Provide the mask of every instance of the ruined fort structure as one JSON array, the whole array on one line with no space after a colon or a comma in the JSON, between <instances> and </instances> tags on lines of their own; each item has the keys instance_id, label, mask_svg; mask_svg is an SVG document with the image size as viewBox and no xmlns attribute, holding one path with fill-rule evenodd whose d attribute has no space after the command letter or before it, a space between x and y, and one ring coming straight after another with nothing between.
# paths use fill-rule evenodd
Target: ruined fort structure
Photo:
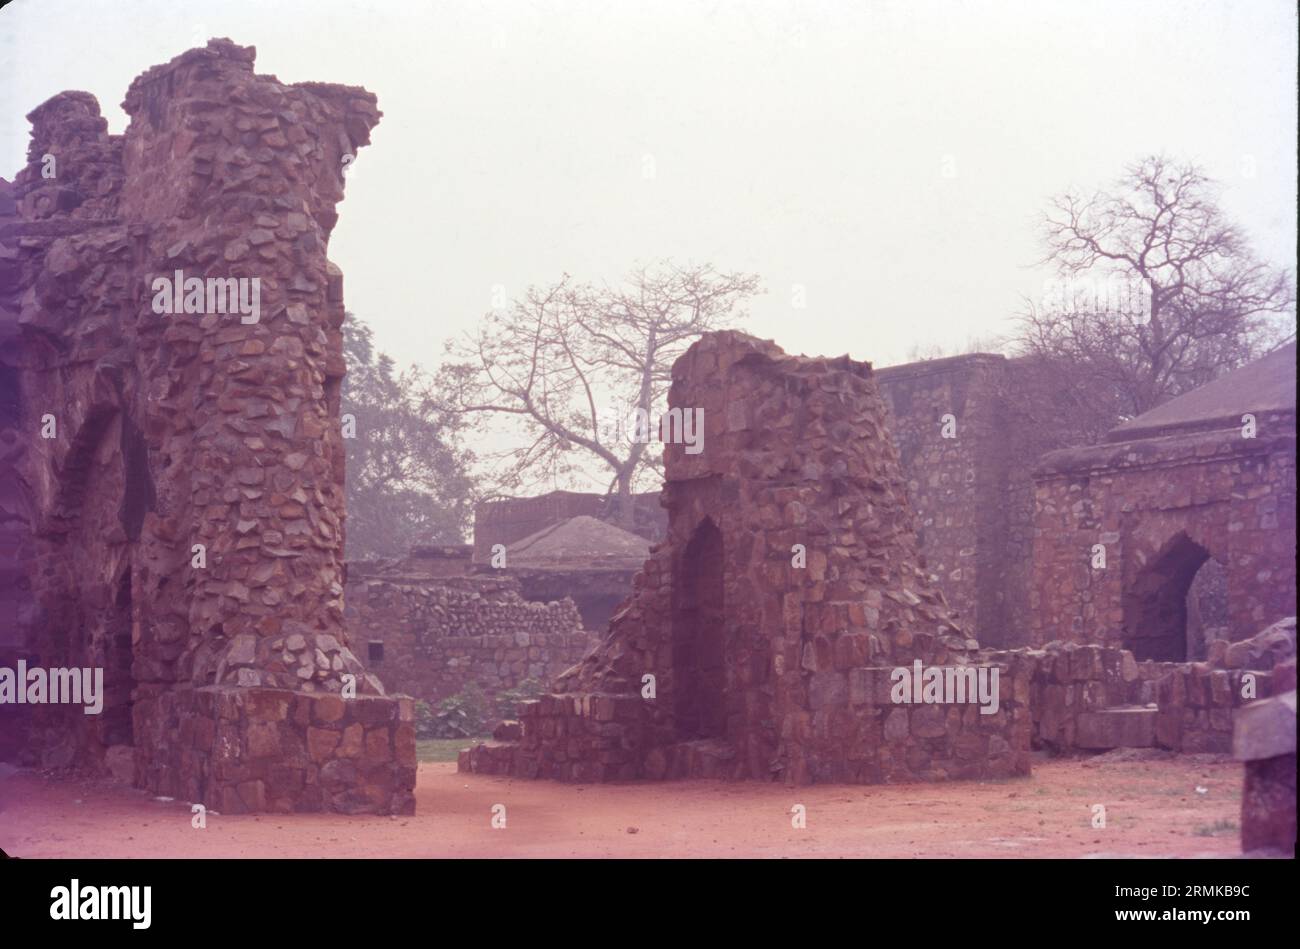
<instances>
[{"instance_id":1,"label":"ruined fort structure","mask_svg":"<svg viewBox=\"0 0 1300 949\"><path fill-rule=\"evenodd\" d=\"M544 528L508 545L503 569L497 570L481 563L477 570L505 575L517 581L525 598L538 603L571 598L580 613L583 626L588 630L603 631L619 606L631 592L633 577L649 554L650 543L646 538L594 517L579 515Z\"/></svg>"},{"instance_id":2,"label":"ruined fort structure","mask_svg":"<svg viewBox=\"0 0 1300 949\"><path fill-rule=\"evenodd\" d=\"M524 705L520 742L480 746L462 755L464 769L579 780L702 775L853 782L1027 774L1030 725L1027 676L1006 666L997 711L983 716L976 705L890 704L890 672L896 666L971 665L977 645L952 622L944 599L919 564L913 519L879 391L867 363L788 356L773 344L734 332L707 334L674 364L669 406L704 411L704 450L691 456L674 444L665 446L667 533L637 576L634 595L613 618L607 638L541 700Z\"/></svg>"},{"instance_id":3,"label":"ruined fort structure","mask_svg":"<svg viewBox=\"0 0 1300 949\"><path fill-rule=\"evenodd\" d=\"M564 596L549 602L534 602L522 596L518 581L503 571L471 572L467 548L418 548L401 560L348 563L345 591L347 626L360 661L389 688L432 704L474 686L491 695L530 682L549 682L582 658L598 641L597 633L585 628L574 601Z\"/></svg>"},{"instance_id":4,"label":"ruined fort structure","mask_svg":"<svg viewBox=\"0 0 1300 949\"><path fill-rule=\"evenodd\" d=\"M886 368L877 373L917 523L921 551L962 626L986 646L1013 648L1061 640L1127 646L1140 660L1205 660L1212 642L1243 640L1295 608L1295 348L1293 344L1117 427L1100 446L1042 453L1052 434L1027 426L1015 400L1023 397L1024 362L990 354L974 354ZM1092 567L1095 544L1105 545L1107 568ZM1256 427L1244 438L1243 417L1254 418Z\"/></svg>"},{"instance_id":5,"label":"ruined fort structure","mask_svg":"<svg viewBox=\"0 0 1300 949\"><path fill-rule=\"evenodd\" d=\"M48 762L96 761L112 747L133 746L131 770L139 787L231 812L272 810L411 811L415 770L411 701L387 696L352 653L344 621L342 564L344 455L340 425L342 278L325 253L343 191L342 169L380 118L374 96L359 88L315 83L288 84L253 72L254 49L218 39L140 75L122 103L131 121L123 136L109 135L93 95L64 92L34 110L28 164L17 176L0 230L4 333L19 349L7 364L6 392L16 378L19 448L5 435L5 450L16 458L23 495L18 506L34 541L22 574L31 595L22 648L46 666L103 666L110 701L101 717L83 716L80 709L41 707L31 726ZM179 284L159 295L159 277Z\"/></svg>"},{"instance_id":6,"label":"ruined fort structure","mask_svg":"<svg viewBox=\"0 0 1300 949\"><path fill-rule=\"evenodd\" d=\"M889 426L898 451L916 521L921 551L962 626L985 646L1010 647L1029 644L1029 584L1033 521L1032 466L1039 453L1032 434L1015 425L1006 400L1015 389L1016 362L995 354L973 354L884 368L875 374L889 410Z\"/></svg>"},{"instance_id":7,"label":"ruined fort structure","mask_svg":"<svg viewBox=\"0 0 1300 949\"><path fill-rule=\"evenodd\" d=\"M1005 359L980 356L889 374L891 412L887 412L871 368L860 362L789 357L773 345L736 333L708 334L674 365L670 406L705 408L705 451L693 457L670 445L666 451L668 537L649 557L600 647L499 734L515 740L482 744L461 754L462 770L579 780L708 775L810 781L891 781L1026 773L1029 746L1066 753L1128 747L1225 753L1231 750L1236 711L1277 691L1273 668L1296 654L1294 599L1294 378L1275 357L1228 379L1231 392L1244 388L1271 438L1246 439L1208 418L1173 433L1162 419L1138 418L1121 429L1113 446L1049 455L1037 473L1038 524L1025 513L986 510L1035 499L1033 470L1009 463L1029 446L997 428ZM955 623L939 586L954 590L979 618L1025 615L1029 585L1070 558L1069 570L1107 571L1115 605L1154 587L1133 582L1148 557L1132 538L1177 537L1199 516L1221 526L1222 536L1206 540L1222 552L1233 615L1204 646L1204 662L1151 653L1130 631L1152 629L1151 616L1126 628L1117 610L1109 627L1087 625L1093 594L1049 578L1032 604L1042 615L1013 638L1014 648L982 648ZM986 718L967 703L900 704L891 692L892 671L917 661L999 669L1000 711ZM1061 461L1098 454L1128 464L1155 456L1172 462L1131 484L1060 475ZM1090 510L1061 491L1093 498L1115 515L1105 536L1096 524L1064 531L1053 519ZM1191 572L1164 593L1182 636ZM1258 737L1255 745L1275 757L1287 736ZM909 493L923 512L926 528L915 534ZM1093 567L1094 543L1110 549L1106 567ZM945 441L941 420L951 414L959 437ZM1200 397L1202 407L1224 402L1223 388ZM807 549L805 568L790 560L797 544ZM1011 573L1010 550L1024 555ZM934 557L922 567L921 543Z\"/></svg>"},{"instance_id":8,"label":"ruined fort structure","mask_svg":"<svg viewBox=\"0 0 1300 949\"><path fill-rule=\"evenodd\" d=\"M1292 344L1117 427L1103 445L1049 453L1035 470L1036 506L1031 599L1034 643L1057 639L1116 644L1132 650L1137 659L1177 661L1199 657L1212 643L1188 643L1187 593L1199 570L1213 565L1225 580L1224 617L1214 639L1242 641L1270 623L1296 612L1296 345ZM1087 552L1099 544L1105 547L1106 568L1093 568Z\"/></svg>"}]
</instances>

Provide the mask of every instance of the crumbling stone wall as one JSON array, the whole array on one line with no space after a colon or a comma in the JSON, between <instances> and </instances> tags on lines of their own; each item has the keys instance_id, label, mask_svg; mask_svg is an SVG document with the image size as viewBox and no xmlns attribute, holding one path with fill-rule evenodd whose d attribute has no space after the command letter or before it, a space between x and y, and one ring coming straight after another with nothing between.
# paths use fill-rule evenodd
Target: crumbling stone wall
<instances>
[{"instance_id":1,"label":"crumbling stone wall","mask_svg":"<svg viewBox=\"0 0 1300 949\"><path fill-rule=\"evenodd\" d=\"M890 409L889 423L907 482L908 498L916 514L920 549L963 628L985 645L1009 647L1028 643L1028 560L1032 539L1032 480L1028 474L1037 452L1013 423L1005 406L1016 364L997 354L973 354L885 368L877 372L880 389Z\"/></svg>"},{"instance_id":2,"label":"crumbling stone wall","mask_svg":"<svg viewBox=\"0 0 1300 949\"><path fill-rule=\"evenodd\" d=\"M1157 748L1186 753L1226 753L1231 750L1234 711L1254 699L1272 694L1272 663L1219 658L1213 663L1137 662L1130 651L1116 647L1056 642L1043 649L1024 649L986 654L985 661L1010 664L1023 663L1029 678L1033 747L1058 753L1092 752L1124 747Z\"/></svg>"},{"instance_id":3,"label":"crumbling stone wall","mask_svg":"<svg viewBox=\"0 0 1300 949\"><path fill-rule=\"evenodd\" d=\"M528 679L551 681L581 659L597 643L597 635L584 629L577 608L570 599L541 604L522 599L516 580L491 577L422 577L417 574L365 573L352 564L345 590L348 626L363 664L390 689L433 703L475 684L489 695L515 687Z\"/></svg>"},{"instance_id":4,"label":"crumbling stone wall","mask_svg":"<svg viewBox=\"0 0 1300 949\"><path fill-rule=\"evenodd\" d=\"M359 88L315 83L285 84L253 72L254 49L216 39L136 78L122 105L132 120L124 136L109 136L93 95L64 92L33 111L29 162L14 181L19 220L5 226L2 257L15 279L5 301L21 325L22 430L30 447L22 470L32 498L38 562L31 576L40 615L32 645L45 665L104 666L114 709L93 722L78 709L49 724L39 744L65 758L97 759L112 744L131 740L139 785L229 810L292 809L410 811L415 766L409 704L388 697L351 652L344 624L342 566L344 456L338 419L342 359L342 279L325 255L342 190L343 157L366 144L379 116L374 96ZM260 314L155 312L156 277L260 280ZM309 727L340 729L340 743L328 754L306 744ZM366 708L335 705L349 678ZM364 756L353 756L349 727L363 725ZM47 415L57 422L56 437L38 437Z\"/></svg>"},{"instance_id":5,"label":"crumbling stone wall","mask_svg":"<svg viewBox=\"0 0 1300 949\"><path fill-rule=\"evenodd\" d=\"M943 597L920 566L912 513L874 374L867 363L788 356L772 343L726 331L705 335L674 364L669 406L704 411L704 451L694 456L671 444L665 449L668 535L636 577L634 596L614 618L608 638L544 698L524 705L519 743L478 746L462 755L462 769L584 780L716 774L791 781L872 782L1027 774L1030 722L1027 672L1006 668L998 714L984 715L973 705L891 705L888 674L896 666L971 664L978 644L955 625ZM806 553L804 566L796 560L796 544Z\"/></svg>"},{"instance_id":6,"label":"crumbling stone wall","mask_svg":"<svg viewBox=\"0 0 1300 949\"><path fill-rule=\"evenodd\" d=\"M19 252L13 233L17 218L17 206L10 183L0 178L0 666L16 669L19 661L33 661L36 657L28 647L37 613L31 579L34 574L35 549L31 490L23 474L31 442L24 425L24 407L20 374L22 365L18 317L20 310L16 289L20 275ZM15 758L27 743L31 706L7 704L0 705L0 761Z\"/></svg>"},{"instance_id":7,"label":"crumbling stone wall","mask_svg":"<svg viewBox=\"0 0 1300 949\"><path fill-rule=\"evenodd\" d=\"M1140 659L1175 661L1186 659L1186 597L1197 570L1212 557L1227 576L1226 639L1242 640L1280 617L1296 613L1295 436L1293 417L1260 427L1257 438L1244 438L1240 428L1161 436L1051 453L1044 457L1036 473L1037 506L1031 601L1034 643L1058 639L1127 647ZM1106 567L1094 567L1094 544L1104 547Z\"/></svg>"}]
</instances>

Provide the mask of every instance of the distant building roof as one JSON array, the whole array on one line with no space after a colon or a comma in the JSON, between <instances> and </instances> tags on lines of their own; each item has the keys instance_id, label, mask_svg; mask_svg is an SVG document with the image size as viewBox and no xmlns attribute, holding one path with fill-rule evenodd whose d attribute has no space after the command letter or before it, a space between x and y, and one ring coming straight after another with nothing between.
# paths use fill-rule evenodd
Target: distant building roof
<instances>
[{"instance_id":1,"label":"distant building roof","mask_svg":"<svg viewBox=\"0 0 1300 949\"><path fill-rule=\"evenodd\" d=\"M549 526L509 545L507 549L507 568L596 568L635 569L640 567L649 554L649 542L644 538L594 517L579 515Z\"/></svg>"},{"instance_id":2,"label":"distant building roof","mask_svg":"<svg viewBox=\"0 0 1300 949\"><path fill-rule=\"evenodd\" d=\"M1292 342L1247 365L1232 371L1207 384L1175 398L1112 429L1107 436L1107 441L1116 442L1184 432L1241 426L1243 415L1294 414L1296 410L1296 343Z\"/></svg>"}]
</instances>

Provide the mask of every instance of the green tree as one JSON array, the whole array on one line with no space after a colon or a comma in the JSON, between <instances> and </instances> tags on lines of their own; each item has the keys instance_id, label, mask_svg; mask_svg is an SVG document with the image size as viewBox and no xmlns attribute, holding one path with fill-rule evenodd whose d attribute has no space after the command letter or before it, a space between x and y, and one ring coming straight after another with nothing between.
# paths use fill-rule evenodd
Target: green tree
<instances>
[{"instance_id":1,"label":"green tree","mask_svg":"<svg viewBox=\"0 0 1300 949\"><path fill-rule=\"evenodd\" d=\"M342 389L342 412L355 417L356 437L344 439L347 453L347 508L346 557L353 559L403 555L414 545L463 543L473 510L474 486L468 472L474 456L456 445L460 422L417 393L424 387L424 377L416 367L398 372L391 357L375 350L372 329L349 312L343 328L347 372Z\"/></svg>"}]
</instances>

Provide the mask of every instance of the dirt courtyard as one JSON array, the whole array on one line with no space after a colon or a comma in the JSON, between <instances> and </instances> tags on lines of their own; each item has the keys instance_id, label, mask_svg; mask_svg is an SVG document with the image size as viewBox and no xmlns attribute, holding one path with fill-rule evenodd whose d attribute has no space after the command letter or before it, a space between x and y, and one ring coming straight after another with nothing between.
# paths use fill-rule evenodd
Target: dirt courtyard
<instances>
[{"instance_id":1,"label":"dirt courtyard","mask_svg":"<svg viewBox=\"0 0 1300 949\"><path fill-rule=\"evenodd\" d=\"M700 781L587 786L458 774L452 762L420 765L415 817L349 817L337 815L207 815L207 828L193 829L188 805L153 799L143 792L95 782L53 781L33 772L7 770L0 778L0 848L20 857L269 857L1079 857L1150 857L1235 856L1239 851L1240 763L1202 756L1127 761L1122 758L1037 760L1031 778L1002 781L880 786L815 786L792 789L772 784ZM493 808L505 805L505 828L493 828ZM792 827L795 805L803 805L807 827ZM1096 804L1105 806L1105 828L1092 826Z\"/></svg>"}]
</instances>

